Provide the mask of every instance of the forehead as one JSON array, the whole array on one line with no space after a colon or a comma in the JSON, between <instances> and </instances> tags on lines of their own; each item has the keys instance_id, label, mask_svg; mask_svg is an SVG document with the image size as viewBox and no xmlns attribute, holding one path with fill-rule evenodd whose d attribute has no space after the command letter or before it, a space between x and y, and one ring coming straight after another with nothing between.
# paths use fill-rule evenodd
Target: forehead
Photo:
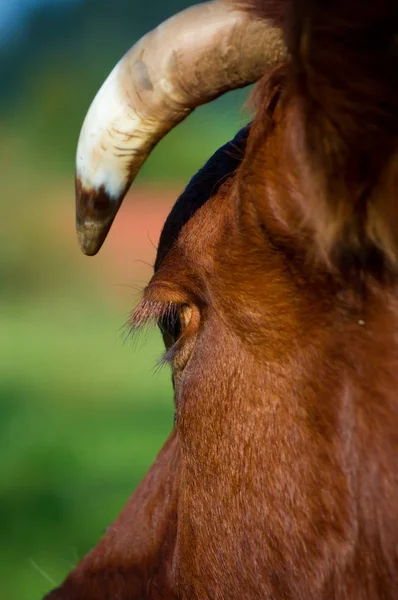
<instances>
[{"instance_id":1,"label":"forehead","mask_svg":"<svg viewBox=\"0 0 398 600\"><path fill-rule=\"evenodd\" d=\"M221 186L227 182L238 168L244 156L249 131L249 127L244 127L233 140L218 150L192 179L174 206L165 223L160 239L155 266L155 271L157 271L173 246L179 238L186 224L190 224L188 229L196 229L203 219L208 211L215 219L217 214L212 207L205 211L201 211L201 215L196 215L199 210L214 197L218 195ZM192 230L191 236L195 235Z\"/></svg>"}]
</instances>

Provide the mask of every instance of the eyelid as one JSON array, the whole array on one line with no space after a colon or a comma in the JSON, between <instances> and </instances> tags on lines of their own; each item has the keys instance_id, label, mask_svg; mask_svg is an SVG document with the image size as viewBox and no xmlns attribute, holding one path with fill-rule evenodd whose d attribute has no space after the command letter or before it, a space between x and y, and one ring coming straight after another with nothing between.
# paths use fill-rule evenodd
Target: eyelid
<instances>
[{"instance_id":1,"label":"eyelid","mask_svg":"<svg viewBox=\"0 0 398 600\"><path fill-rule=\"evenodd\" d=\"M190 293L174 285L167 283L152 281L147 287L144 292L144 300L162 303L165 304L170 303L178 305L187 304L191 304L194 300Z\"/></svg>"},{"instance_id":2,"label":"eyelid","mask_svg":"<svg viewBox=\"0 0 398 600\"><path fill-rule=\"evenodd\" d=\"M155 301L144 298L130 316L128 325L132 333L135 333L139 331L148 324L157 324L163 320L176 314L180 309L181 305L174 302Z\"/></svg>"}]
</instances>

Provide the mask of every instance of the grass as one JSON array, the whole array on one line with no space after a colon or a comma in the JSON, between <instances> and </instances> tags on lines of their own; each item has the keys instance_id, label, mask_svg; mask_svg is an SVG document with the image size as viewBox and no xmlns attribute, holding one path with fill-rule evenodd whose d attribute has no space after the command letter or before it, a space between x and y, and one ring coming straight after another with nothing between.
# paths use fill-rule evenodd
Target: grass
<instances>
[{"instance_id":1,"label":"grass","mask_svg":"<svg viewBox=\"0 0 398 600\"><path fill-rule=\"evenodd\" d=\"M167 371L155 374L154 364L162 348L159 335L150 334L145 344L139 341L135 348L122 343L119 329L122 322L104 309L67 311L58 301L54 307L32 306L14 304L1 307L0 327L3 342L0 346L0 451L3 458L0 484L1 544L4 552L0 564L1 598L8 600L38 600L62 578L99 538L105 528L116 516L160 449L172 426L172 406L170 377Z\"/></svg>"}]
</instances>

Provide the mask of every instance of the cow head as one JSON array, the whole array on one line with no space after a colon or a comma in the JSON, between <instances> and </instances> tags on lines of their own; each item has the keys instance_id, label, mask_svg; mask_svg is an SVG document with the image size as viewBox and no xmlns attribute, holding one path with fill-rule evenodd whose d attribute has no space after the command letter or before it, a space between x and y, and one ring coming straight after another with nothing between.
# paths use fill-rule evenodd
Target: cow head
<instances>
[{"instance_id":1,"label":"cow head","mask_svg":"<svg viewBox=\"0 0 398 600\"><path fill-rule=\"evenodd\" d=\"M88 255L99 250L131 181L157 141L197 106L229 90L259 80L256 115L250 126L218 153L192 181L169 216L161 238L155 273L130 321L134 331L152 319L161 326L166 344L165 360L172 365L177 422L171 441L135 497L130 511L53 598L96 600L110 591L121 598L373 598L394 598L398 584L397 534L398 504L397 448L398 330L396 280L398 215L395 197L397 177L398 99L396 37L398 14L393 0L313 2L212 1L178 15L141 40L115 68L94 101L81 132L77 159L77 222L80 245Z\"/></svg>"}]
</instances>

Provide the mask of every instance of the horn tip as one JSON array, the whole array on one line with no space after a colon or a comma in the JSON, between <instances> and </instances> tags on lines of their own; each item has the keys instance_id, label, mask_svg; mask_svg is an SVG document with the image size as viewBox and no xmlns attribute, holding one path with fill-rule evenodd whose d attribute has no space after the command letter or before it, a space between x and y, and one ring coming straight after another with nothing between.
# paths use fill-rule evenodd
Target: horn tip
<instances>
[{"instance_id":1,"label":"horn tip","mask_svg":"<svg viewBox=\"0 0 398 600\"><path fill-rule=\"evenodd\" d=\"M78 243L81 250L86 256L95 256L99 251L103 243L99 244L97 240L91 236L87 235L87 231L77 228L77 233Z\"/></svg>"},{"instance_id":2,"label":"horn tip","mask_svg":"<svg viewBox=\"0 0 398 600\"><path fill-rule=\"evenodd\" d=\"M97 189L94 188L86 189L83 185L80 178L76 176L76 226L78 242L83 253L88 256L93 256L98 253L104 242L120 206L122 198L114 199L107 193L103 186Z\"/></svg>"}]
</instances>

